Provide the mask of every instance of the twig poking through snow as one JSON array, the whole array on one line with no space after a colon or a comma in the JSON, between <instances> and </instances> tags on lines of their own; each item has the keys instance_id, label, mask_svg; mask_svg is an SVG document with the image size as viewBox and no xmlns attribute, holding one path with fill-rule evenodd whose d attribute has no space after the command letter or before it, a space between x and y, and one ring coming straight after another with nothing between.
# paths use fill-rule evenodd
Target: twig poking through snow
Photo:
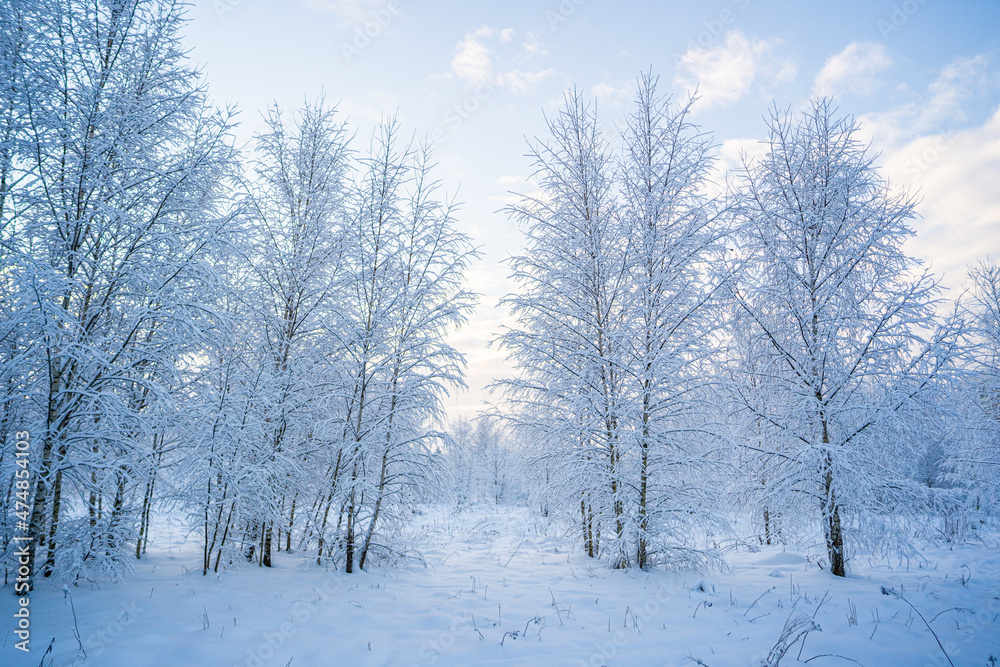
<instances>
[{"instance_id":1,"label":"twig poking through snow","mask_svg":"<svg viewBox=\"0 0 1000 667\"><path fill-rule=\"evenodd\" d=\"M772 586L754 600L749 607L744 611L744 617L766 594L772 591L776 587Z\"/></svg>"},{"instance_id":2,"label":"twig poking through snow","mask_svg":"<svg viewBox=\"0 0 1000 667\"><path fill-rule=\"evenodd\" d=\"M524 541L523 537L512 554L510 556L507 561L504 565L505 569L507 567L515 555L516 555Z\"/></svg>"},{"instance_id":3,"label":"twig poking through snow","mask_svg":"<svg viewBox=\"0 0 1000 667\"><path fill-rule=\"evenodd\" d=\"M64 593L64 598L68 597L69 599L74 621L74 635L78 642L79 647L83 654L84 658L88 657L83 646L79 629L78 622L71 593L68 587L64 585L62 589ZM49 649L51 651L51 643ZM44 654L43 656L43 663L44 661Z\"/></svg>"},{"instance_id":4,"label":"twig poking through snow","mask_svg":"<svg viewBox=\"0 0 1000 667\"><path fill-rule=\"evenodd\" d=\"M703 667L710 667L700 659L694 657L690 652L685 658Z\"/></svg>"},{"instance_id":5,"label":"twig poking through snow","mask_svg":"<svg viewBox=\"0 0 1000 667\"><path fill-rule=\"evenodd\" d=\"M948 662L951 667L955 667L939 638L921 612L900 593L892 589L889 589L890 593L885 593L886 589L883 588L883 594L890 594L906 603L920 618L931 633Z\"/></svg>"},{"instance_id":6,"label":"twig poking through snow","mask_svg":"<svg viewBox=\"0 0 1000 667\"><path fill-rule=\"evenodd\" d=\"M804 663L808 663L812 660L822 657L833 657L838 658L849 661L862 666L863 667L862 663L854 659L844 656L837 654L820 654L808 659L803 661Z\"/></svg>"},{"instance_id":7,"label":"twig poking through snow","mask_svg":"<svg viewBox=\"0 0 1000 667\"><path fill-rule=\"evenodd\" d=\"M777 667L785 655L800 639L804 642L809 632L821 630L819 625L805 614L801 613L794 617L790 616L786 621L781 634L769 653L765 663L769 667Z\"/></svg>"},{"instance_id":8,"label":"twig poking through snow","mask_svg":"<svg viewBox=\"0 0 1000 667\"><path fill-rule=\"evenodd\" d=\"M55 639L54 636L50 641L50 643L42 657L39 667L44 666L45 656L52 652Z\"/></svg>"},{"instance_id":9,"label":"twig poking through snow","mask_svg":"<svg viewBox=\"0 0 1000 667\"><path fill-rule=\"evenodd\" d=\"M972 611L963 607L958 607L956 606L943 610L930 619L931 624L935 620L941 615L950 611L968 612Z\"/></svg>"},{"instance_id":10,"label":"twig poking through snow","mask_svg":"<svg viewBox=\"0 0 1000 667\"><path fill-rule=\"evenodd\" d=\"M819 600L817 606L812 615L812 619L815 620L816 616L821 608L828 600L829 590L827 590Z\"/></svg>"}]
</instances>

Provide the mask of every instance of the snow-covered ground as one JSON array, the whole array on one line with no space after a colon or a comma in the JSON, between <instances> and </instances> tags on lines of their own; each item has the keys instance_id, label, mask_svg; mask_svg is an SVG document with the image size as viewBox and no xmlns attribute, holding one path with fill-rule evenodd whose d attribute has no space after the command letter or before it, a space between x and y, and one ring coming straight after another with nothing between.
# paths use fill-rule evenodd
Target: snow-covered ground
<instances>
[{"instance_id":1,"label":"snow-covered ground","mask_svg":"<svg viewBox=\"0 0 1000 667\"><path fill-rule=\"evenodd\" d=\"M672 572L612 571L580 554L557 526L520 510L479 508L456 515L438 507L414 515L410 530L421 539L424 562L348 575L303 562L302 557L279 554L273 569L246 567L202 577L197 546L176 529L163 533L148 557L125 582L70 587L68 595L58 586L42 583L31 602L32 654L14 650L13 617L16 601L8 585L0 599L5 626L0 664L38 666L53 637L52 651L43 664L244 666L387 665L757 665L771 657L786 627L800 639L787 650L781 665L948 665L945 650L954 665L1000 665L1000 552L995 543L927 548L924 562L890 563L854 559L847 579L834 578L816 564L816 552L777 547L730 549L725 558L729 569L708 576Z\"/></svg>"}]
</instances>

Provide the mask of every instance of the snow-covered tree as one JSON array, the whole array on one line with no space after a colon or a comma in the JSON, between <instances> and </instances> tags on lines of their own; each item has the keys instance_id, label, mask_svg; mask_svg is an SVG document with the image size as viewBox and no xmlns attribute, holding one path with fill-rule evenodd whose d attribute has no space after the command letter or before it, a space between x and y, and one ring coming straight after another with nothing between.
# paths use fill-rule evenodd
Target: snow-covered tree
<instances>
[{"instance_id":1,"label":"snow-covered tree","mask_svg":"<svg viewBox=\"0 0 1000 667\"><path fill-rule=\"evenodd\" d=\"M257 231L245 257L257 276L262 308L258 321L269 358L262 379L270 394L263 418L267 433L257 453L259 464L269 469L262 486L268 496L259 499L257 516L248 521L245 543L256 551L261 565L270 566L274 534L284 525L293 530L299 489L299 459L309 456L318 445L315 436L323 416L322 394L327 377L325 357L334 342L324 327L335 304L344 248L344 205L348 158L345 125L336 119L336 111L319 102L305 105L290 124L276 107L267 111L265 131L257 135L254 175L250 193L251 224ZM289 519L282 520L286 504Z\"/></svg>"},{"instance_id":2,"label":"snow-covered tree","mask_svg":"<svg viewBox=\"0 0 1000 667\"><path fill-rule=\"evenodd\" d=\"M341 547L346 571L364 567L372 551L393 552L389 541L375 542L380 525L388 526L413 494L406 491L424 476L430 440L439 436L432 425L443 422L441 400L448 387L462 384L464 358L445 341L447 332L462 324L474 305L474 296L464 289L464 272L476 254L467 238L455 229L455 203L439 199L440 183L432 178L433 165L429 150L401 142L399 123L390 118L377 127L368 150L359 161L356 179L348 199L343 286L338 295L338 308L326 325L329 336L337 341L328 351L336 370L329 396L331 416L326 425L333 443L327 491L316 505L322 516L315 522L320 556L334 545Z\"/></svg>"},{"instance_id":3,"label":"snow-covered tree","mask_svg":"<svg viewBox=\"0 0 1000 667\"><path fill-rule=\"evenodd\" d=\"M904 193L893 193L873 165L874 157L858 139L856 120L838 117L830 100L816 100L796 123L788 113L773 112L768 125L767 155L745 167L735 197L736 250L743 267L732 286L738 336L744 338L755 362L741 366L745 381L735 383L739 405L771 432L770 445L757 447L765 473L757 490L763 506L777 503L783 513L798 511L820 520L832 573L844 577L849 545L882 549L904 546L888 518L920 511L930 500L915 480L914 469L923 450L912 432L917 412L934 407L936 381L956 363L958 344L954 323L943 324L935 315L938 284L902 247L913 234L914 200Z\"/></svg>"},{"instance_id":4,"label":"snow-covered tree","mask_svg":"<svg viewBox=\"0 0 1000 667\"><path fill-rule=\"evenodd\" d=\"M1000 507L1000 267L995 260L985 259L969 269L969 276L972 286L961 305L969 320L970 353L967 379L955 393L963 409L960 416L963 429L948 464L951 470L948 480L969 490L972 509L996 512Z\"/></svg>"},{"instance_id":5,"label":"snow-covered tree","mask_svg":"<svg viewBox=\"0 0 1000 667\"><path fill-rule=\"evenodd\" d=\"M516 431L544 444L533 456L551 475L552 494L581 517L584 548L590 556L603 555L613 567L704 564L704 554L690 547L691 528L715 519L706 473L710 469L707 389L718 319L713 314L722 280L708 271L721 252L722 227L714 202L704 194L711 163L710 140L689 122L690 103L679 108L657 92L655 76L641 76L636 102L622 131L623 152L617 157L607 144L596 109L575 92L568 94L564 109L548 123L552 141L530 144L540 195L523 199L509 210L528 236L525 252L511 261L520 292L505 299L519 323L499 339L517 365L518 377L501 382Z\"/></svg>"},{"instance_id":6,"label":"snow-covered tree","mask_svg":"<svg viewBox=\"0 0 1000 667\"><path fill-rule=\"evenodd\" d=\"M21 266L3 295L16 295L21 318L39 327L30 351L24 351L22 376L36 379L25 388L31 413L20 418L37 443L31 531L36 538L31 555L43 554L42 573L114 573L128 566L125 555L138 527L136 505L170 406L182 358L196 349L208 326L203 305L213 273L207 260L228 219L220 196L233 162L229 118L209 106L197 72L187 64L178 36L182 7L176 3L140 0L90 3L40 0L15 4L22 43L14 70L25 121L14 130L22 159L15 160L3 217L17 228Z\"/></svg>"},{"instance_id":7,"label":"snow-covered tree","mask_svg":"<svg viewBox=\"0 0 1000 667\"><path fill-rule=\"evenodd\" d=\"M241 555L270 566L273 550L315 545L319 557L343 558L349 571L393 550L392 531L426 474L447 389L462 384L464 360L446 338L470 313L476 299L464 286L464 272L478 253L455 227L456 203L442 196L429 151L401 141L395 120L380 124L368 153L359 160L349 152L345 126L324 103L307 104L290 123L276 108L267 111L244 178L231 143L232 117L211 107L197 71L188 64L178 36L186 6L169 0L0 0L0 425L0 437L28 430L34 442L31 498L32 570L68 576L116 575L144 553L157 500L180 501L202 533L204 573ZM11 537L15 480L12 458L0 452L0 534Z\"/></svg>"},{"instance_id":8,"label":"snow-covered tree","mask_svg":"<svg viewBox=\"0 0 1000 667\"><path fill-rule=\"evenodd\" d=\"M216 570L245 555L240 531L259 516L262 499L270 499L271 493L267 487L269 468L255 456L266 435L264 416L270 393L264 382L264 372L271 362L252 318L247 317L242 303L234 293L227 309L233 320L227 326L227 336L220 336L216 344L205 351L205 362L193 383L192 394L183 406L185 417L176 430L183 435L184 443L173 482L177 502L188 510L193 524L199 527L202 534L202 570L204 575L211 568Z\"/></svg>"},{"instance_id":9,"label":"snow-covered tree","mask_svg":"<svg viewBox=\"0 0 1000 667\"><path fill-rule=\"evenodd\" d=\"M533 477L520 450L515 446L504 424L490 415L480 415L474 422L460 417L451 425L442 468L436 473L449 481L449 497L453 497L461 505L468 502L498 505L524 501L528 495L529 478Z\"/></svg>"},{"instance_id":10,"label":"snow-covered tree","mask_svg":"<svg viewBox=\"0 0 1000 667\"><path fill-rule=\"evenodd\" d=\"M625 307L629 335L625 338L625 362L629 379L629 418L636 449L636 470L631 473L630 486L638 490L633 512L636 546L635 563L641 568L652 562L668 562L674 565L696 564L701 555L690 548L692 527L712 523L717 515L708 474L713 466L706 454L715 437L708 427L712 358L718 351L719 312L722 271L711 272L720 265L724 233L718 204L705 194L712 162L710 155L711 140L688 120L694 99L679 107L657 92L657 78L647 74L640 77L636 101L624 131L625 148L620 171L623 205L621 215L627 240L631 287Z\"/></svg>"},{"instance_id":11,"label":"snow-covered tree","mask_svg":"<svg viewBox=\"0 0 1000 667\"><path fill-rule=\"evenodd\" d=\"M473 422L463 415L456 418L449 423L448 438L444 441L442 455L438 463L439 467L437 474L439 481L436 486L442 498L453 500L459 507L477 500L477 492L475 474L475 462L472 456Z\"/></svg>"},{"instance_id":12,"label":"snow-covered tree","mask_svg":"<svg viewBox=\"0 0 1000 667\"><path fill-rule=\"evenodd\" d=\"M544 456L557 456L566 470L561 496L580 511L586 552L592 557L602 553L601 532L609 536L604 550L615 567L625 567L630 558L626 532L623 468L623 453L629 442L623 431L625 415L624 396L628 379L622 362L627 328L623 320L629 286L626 247L615 194L615 159L604 137L596 110L575 90L567 94L564 108L548 124L551 140L530 143L530 155L541 194L524 198L508 210L528 239L524 254L511 259L512 273L521 291L503 299L519 324L499 338L515 364L518 376L500 382L516 424L529 427L549 445Z\"/></svg>"},{"instance_id":13,"label":"snow-covered tree","mask_svg":"<svg viewBox=\"0 0 1000 667\"><path fill-rule=\"evenodd\" d=\"M28 148L23 139L25 108L20 84L23 79L23 12L26 5L10 0L2 0L0 4L0 89L0 236L0 362L0 450L0 538L3 544L5 575L12 562L7 559L17 543L13 541L17 503L15 480L16 458L8 444L16 441L15 434L31 416L31 408L22 400L32 383L38 380L37 367L32 374L25 362L32 340L37 339L39 330L32 310L28 304L31 300L30 283L22 278L31 271L29 248L19 229L20 219L15 211L19 204L13 193L29 175L19 167L24 158L23 152Z\"/></svg>"}]
</instances>

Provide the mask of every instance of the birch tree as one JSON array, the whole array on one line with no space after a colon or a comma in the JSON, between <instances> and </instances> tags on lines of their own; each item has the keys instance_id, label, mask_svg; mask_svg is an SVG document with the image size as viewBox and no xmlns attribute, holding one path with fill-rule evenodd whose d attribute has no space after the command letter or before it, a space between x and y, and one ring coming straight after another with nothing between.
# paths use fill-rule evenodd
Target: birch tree
<instances>
[{"instance_id":1,"label":"birch tree","mask_svg":"<svg viewBox=\"0 0 1000 667\"><path fill-rule=\"evenodd\" d=\"M174 3L149 1L81 3L40 0L20 5L24 47L16 70L27 116L17 138L26 146L19 166L27 175L11 193L19 235L30 252L29 288L31 317L39 324L39 335L26 371L43 376L28 394L35 413L28 423L38 445L30 529L36 539L32 551L32 570L38 553L43 553L41 572L115 572L127 567L125 545L135 534L133 505L163 415L169 412L176 367L204 335L204 295L212 273L206 260L228 219L219 195L231 172L230 119L208 105L196 71L187 65L178 37L182 7Z\"/></svg>"},{"instance_id":2,"label":"birch tree","mask_svg":"<svg viewBox=\"0 0 1000 667\"><path fill-rule=\"evenodd\" d=\"M445 341L447 332L462 324L476 301L464 287L464 272L476 254L465 236L455 230L455 203L439 198L440 183L431 177L433 165L429 151L400 140L400 125L392 118L380 124L359 164L349 203L344 286L338 296L340 307L327 324L329 334L337 341L328 354L337 357L335 387L330 393L332 417L326 427L338 444L331 450L327 491L320 498L321 518L317 516L320 558L325 545L339 546L347 573L365 565L374 549L391 555L390 542L375 543L380 526L387 526L412 495L412 487L422 477L430 439L438 437L432 424L442 422L441 401L449 386L461 386L465 359ZM328 524L332 517L337 520L331 531Z\"/></svg>"},{"instance_id":3,"label":"birch tree","mask_svg":"<svg viewBox=\"0 0 1000 667\"><path fill-rule=\"evenodd\" d=\"M264 308L258 321L269 358L263 377L271 394L263 419L267 427L265 450L259 453L260 464L270 469L264 488L270 492L259 504L259 515L249 521L245 541L262 566L270 566L275 533L284 525L282 507L288 501L288 530L293 529L297 499L302 490L297 487L297 461L317 445L314 438L319 420L326 364L323 353L334 343L326 334L323 325L336 297L344 242L344 202L349 163L345 124L336 119L336 111L320 102L305 105L293 120L287 121L275 106L265 116L266 129L257 135L253 182L249 199L253 225L257 230L246 258L256 275Z\"/></svg>"},{"instance_id":4,"label":"birch tree","mask_svg":"<svg viewBox=\"0 0 1000 667\"><path fill-rule=\"evenodd\" d=\"M731 286L737 326L758 358L753 366L744 367L747 382L738 383L739 405L779 434L783 446L759 451L767 463L760 494L790 510L802 506L821 524L831 573L844 577L850 548L907 548L884 517L905 515L927 505L912 473L920 454L907 431L914 423L914 413L932 404L935 382L952 368L959 353L955 323L942 323L934 314L939 290L936 280L902 249L904 242L913 235L914 199L890 190L873 165L874 157L857 138L858 124L852 118L838 118L830 100L816 100L795 123L790 115L774 111L768 124L767 155L744 167L735 196L736 248L745 266ZM775 400L758 401L752 393L761 391Z\"/></svg>"},{"instance_id":5,"label":"birch tree","mask_svg":"<svg viewBox=\"0 0 1000 667\"><path fill-rule=\"evenodd\" d=\"M498 339L516 365L517 377L500 381L516 424L533 430L551 444L544 456L559 456L565 475L561 495L579 510L586 553L593 558L605 552L614 567L625 567L629 562L623 459L628 440L624 435L626 375L623 363L627 328L624 321L629 278L625 239L615 194L615 158L605 141L597 111L575 90L567 94L563 109L547 122L551 140L530 142L530 155L540 193L536 196L525 196L508 211L527 237L525 252L511 259L512 274L521 291L504 298L518 324ZM601 532L608 537L602 553Z\"/></svg>"},{"instance_id":6,"label":"birch tree","mask_svg":"<svg viewBox=\"0 0 1000 667\"><path fill-rule=\"evenodd\" d=\"M688 120L693 99L678 107L657 91L657 79L650 74L640 77L637 97L621 131L622 151L616 156L607 144L597 111L573 91L559 116L549 121L551 143L537 141L530 146L540 192L510 208L511 216L523 226L528 240L524 254L512 260L513 275L522 291L506 299L519 325L499 338L517 365L518 377L501 382L518 434L547 444L534 455L552 489L544 498L569 498L581 520L584 550L591 556L604 556L613 568L662 564L684 567L705 565L709 555L690 546L695 529L717 524L710 473L714 467L709 444L717 439L709 427L708 394L720 321L713 311L720 303L723 272L710 269L722 257L725 226L717 202L705 195L711 165L711 140Z\"/></svg>"},{"instance_id":7,"label":"birch tree","mask_svg":"<svg viewBox=\"0 0 1000 667\"><path fill-rule=\"evenodd\" d=\"M439 198L440 182L433 179L433 160L429 148L417 148L409 158L399 227L392 230L399 255L395 292L388 315L389 340L388 373L380 408L379 438L372 452L376 474L369 495L372 504L358 558L359 568L364 568L370 554L377 546L387 553L387 545L376 543L378 526L393 522L398 526L408 497L414 496L413 487L424 482L431 440L440 439L441 434L429 427L444 422L442 400L449 387L464 387L464 359L446 340L448 333L464 323L477 298L464 287L464 271L477 255L466 236L455 230L455 203Z\"/></svg>"},{"instance_id":8,"label":"birch tree","mask_svg":"<svg viewBox=\"0 0 1000 667\"><path fill-rule=\"evenodd\" d=\"M645 568L651 560L679 565L699 564L702 554L690 547L693 527L711 525L718 514L710 474L713 467L706 444L719 441L708 425L713 356L718 350L720 291L724 274L719 269L725 232L718 203L705 194L711 168L711 139L688 120L695 98L678 107L657 91L657 78L649 74L640 77L636 100L623 132L624 149L620 174L623 199L622 218L629 245L630 290L625 306L630 335L625 338L625 362L630 381L629 402L636 461L630 485L637 490L634 510L635 564Z\"/></svg>"},{"instance_id":9,"label":"birch tree","mask_svg":"<svg viewBox=\"0 0 1000 667\"><path fill-rule=\"evenodd\" d=\"M1000 506L1000 267L995 260L985 259L970 268L968 276L973 286L960 304L969 319L970 350L967 381L956 387L954 397L964 409L961 412L961 437L950 458L950 481L968 490L971 509L975 511L996 511Z\"/></svg>"}]
</instances>

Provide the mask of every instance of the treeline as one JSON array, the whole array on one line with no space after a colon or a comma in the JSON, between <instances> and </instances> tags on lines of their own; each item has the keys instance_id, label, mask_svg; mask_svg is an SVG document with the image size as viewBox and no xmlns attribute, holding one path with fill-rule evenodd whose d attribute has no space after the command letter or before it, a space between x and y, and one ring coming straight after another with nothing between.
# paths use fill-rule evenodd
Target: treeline
<instances>
[{"instance_id":1,"label":"treeline","mask_svg":"<svg viewBox=\"0 0 1000 667\"><path fill-rule=\"evenodd\" d=\"M518 367L515 377L498 382L508 423L536 443L535 459L546 475L545 503L578 522L583 550L613 566L703 566L716 556L704 536L735 536L727 519L748 516L764 543L821 534L831 572L843 576L852 553L913 553L913 534L949 518L948 538L973 519L970 512L996 511L1000 465L1000 365L1000 270L989 259L971 270L972 290L949 307L935 278L904 251L916 218L914 197L889 189L851 117L840 117L829 99L814 100L802 114L774 110L767 123L764 156L745 160L725 187L713 187L712 139L690 120L692 100L678 106L657 90L657 78L649 74L638 81L638 92L616 139L605 134L606 120L576 90L567 94L563 109L548 120L549 136L530 145L538 191L508 209L527 236L527 248L510 262L520 290L506 299L518 323L498 339Z\"/></svg>"},{"instance_id":2,"label":"treeline","mask_svg":"<svg viewBox=\"0 0 1000 667\"><path fill-rule=\"evenodd\" d=\"M987 259L969 272L974 288L948 309L938 284L903 247L913 233L915 199L888 188L850 117L840 117L830 100L816 100L801 114L774 111L768 123L765 156L746 161L730 183L714 184L713 139L691 121L692 99L677 106L647 74L616 138L592 105L575 90L530 150L538 189L507 210L526 236L526 247L509 264L518 290L505 299L515 323L497 338L518 370L496 384L498 407L443 433L442 395L463 382L464 358L444 341L476 305L464 274L478 253L455 225L456 206L434 177L433 156L389 117L361 147L335 109L321 99L290 114L271 107L248 151L235 149L233 112L217 110L179 45L183 7L165 0L0 0L0 439L0 528L8 576L14 571L12 536L31 534L31 572L70 580L119 576L145 553L157 512L183 512L202 545L203 574L241 561L269 566L276 551L295 552L351 571L405 555L397 538L415 501L526 503L574 522L583 552L614 567L704 567L717 557L705 535L730 535L733 516L749 517L763 542L823 534L830 570L843 576L853 552L911 551L913 531L946 515L972 524L1000 502L1000 269ZM14 445L26 432L30 456L17 456Z\"/></svg>"},{"instance_id":3,"label":"treeline","mask_svg":"<svg viewBox=\"0 0 1000 667\"><path fill-rule=\"evenodd\" d=\"M476 300L463 286L463 274L476 252L455 226L455 204L440 191L429 150L405 138L395 119L385 119L361 149L351 144L346 124L322 99L289 115L273 107L246 155L233 149L233 114L216 110L179 44L183 6L171 1L139 0L92 3L3 1L0 202L2 281L0 336L3 545L27 526L32 542L32 571L71 579L117 576L145 552L156 507L181 508L203 542L203 572L245 559L269 566L275 550L298 551L352 571L397 549L391 537L428 468L446 387L462 383L463 358L445 342L446 333L463 322ZM30 433L30 476L17 475L13 446L16 431Z\"/></svg>"}]
</instances>

